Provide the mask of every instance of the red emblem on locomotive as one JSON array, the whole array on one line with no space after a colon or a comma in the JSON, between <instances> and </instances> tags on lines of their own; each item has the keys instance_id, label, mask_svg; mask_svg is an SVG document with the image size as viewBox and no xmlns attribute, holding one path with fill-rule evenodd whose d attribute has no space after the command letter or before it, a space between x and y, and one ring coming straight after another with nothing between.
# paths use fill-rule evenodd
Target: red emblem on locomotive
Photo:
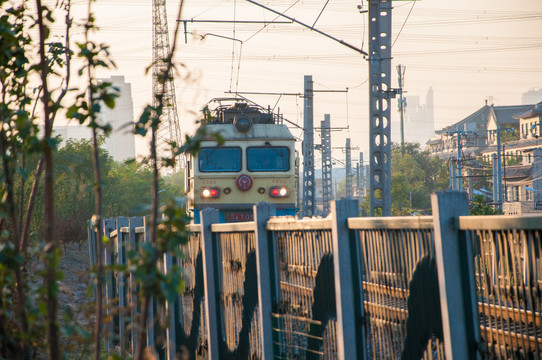
<instances>
[{"instance_id":1,"label":"red emblem on locomotive","mask_svg":"<svg viewBox=\"0 0 542 360\"><path fill-rule=\"evenodd\" d=\"M252 187L253 183L253 182L252 178L248 175L242 175L238 177L236 181L236 184L239 190L243 191L247 191Z\"/></svg>"}]
</instances>

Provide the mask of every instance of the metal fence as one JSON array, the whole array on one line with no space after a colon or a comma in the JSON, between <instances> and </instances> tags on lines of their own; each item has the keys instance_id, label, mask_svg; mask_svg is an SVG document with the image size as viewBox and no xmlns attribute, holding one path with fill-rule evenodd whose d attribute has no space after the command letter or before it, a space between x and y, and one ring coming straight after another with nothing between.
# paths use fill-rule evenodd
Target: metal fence
<instances>
[{"instance_id":1,"label":"metal fence","mask_svg":"<svg viewBox=\"0 0 542 360\"><path fill-rule=\"evenodd\" d=\"M510 217L493 216L491 217L460 217L460 229L465 232L467 240L472 247L475 268L476 296L480 318L480 332L482 343L481 352L484 358L493 359L542 359L542 268L541 264L542 230L542 217Z\"/></svg>"},{"instance_id":2,"label":"metal fence","mask_svg":"<svg viewBox=\"0 0 542 360\"><path fill-rule=\"evenodd\" d=\"M433 240L433 223L431 217L398 217L383 219L349 219L349 228L356 233L361 252L360 259L364 303L367 331L367 357L374 359L399 359L404 350L406 358L444 359L444 350L441 334L434 334L433 328L440 328L440 305L438 295L438 280L436 276L436 267L431 267L431 261L435 256ZM411 321L415 318L438 322L435 324L418 321ZM429 269L429 274L422 274L426 270L424 266ZM405 343L411 347L404 348ZM413 343L420 346L412 347Z\"/></svg>"},{"instance_id":3,"label":"metal fence","mask_svg":"<svg viewBox=\"0 0 542 360\"><path fill-rule=\"evenodd\" d=\"M234 230L229 224L215 224L213 228L213 240L216 244L217 250L213 258L218 268L218 296L220 304L218 324L221 335L221 359L261 359L261 349L257 285L257 269L256 262L254 229L252 224L245 228L241 229L237 226Z\"/></svg>"},{"instance_id":4,"label":"metal fence","mask_svg":"<svg viewBox=\"0 0 542 360\"><path fill-rule=\"evenodd\" d=\"M184 256L181 258L172 258L171 261L181 267L184 271L185 288L183 292L174 304L173 321L175 328L175 344L179 345L180 349L176 351L186 355L187 359L193 359L198 357L207 358L207 326L205 314L203 264L201 241L201 234L199 226L191 226L189 229L191 232L188 242L180 247Z\"/></svg>"},{"instance_id":5,"label":"metal fence","mask_svg":"<svg viewBox=\"0 0 542 360\"><path fill-rule=\"evenodd\" d=\"M277 256L279 290L272 314L273 329L275 342L274 355L276 359L311 359L318 358L333 359L337 357L336 344L336 311L331 226L331 220L277 220L268 221L267 229L272 231L271 237Z\"/></svg>"},{"instance_id":6,"label":"metal fence","mask_svg":"<svg viewBox=\"0 0 542 360\"><path fill-rule=\"evenodd\" d=\"M219 225L216 210L202 211L202 224L189 226L193 236L182 249L185 255L182 259L165 258L162 266L165 272L173 262L185 268L186 290L170 308L169 328L165 332L156 327L157 321L151 321L147 343L155 347L160 358L267 359L476 359L542 359L542 267L541 263L542 217L466 217L466 197L445 193L442 197L462 206L456 207L433 199L433 217L358 218L356 201L339 201L332 205L332 218L299 220L272 217L273 207L263 204L255 207L255 222ZM136 329L127 325L139 311L131 278L111 273L106 281L107 311L116 318L107 330L106 350L124 355L134 354ZM124 250L145 241L145 229L142 220L118 218L104 223L106 234L115 246L103 248L107 264L121 263L125 257ZM91 261L96 262L96 235L89 231ZM164 317L165 312L154 306L156 317Z\"/></svg>"}]
</instances>

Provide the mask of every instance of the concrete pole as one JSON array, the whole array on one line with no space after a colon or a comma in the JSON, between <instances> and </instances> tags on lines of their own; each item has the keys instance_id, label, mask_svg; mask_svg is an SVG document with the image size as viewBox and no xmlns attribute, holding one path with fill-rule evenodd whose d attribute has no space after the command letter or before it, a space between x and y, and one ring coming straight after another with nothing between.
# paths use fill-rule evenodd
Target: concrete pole
<instances>
[{"instance_id":1,"label":"concrete pole","mask_svg":"<svg viewBox=\"0 0 542 360\"><path fill-rule=\"evenodd\" d=\"M403 155L404 153L404 107L405 103L403 99L403 94L402 90L403 86L403 81L405 68L402 68L401 64L399 64L398 66L397 64L398 78L399 93L400 97L399 99L400 121L401 144L401 148Z\"/></svg>"},{"instance_id":2,"label":"concrete pole","mask_svg":"<svg viewBox=\"0 0 542 360\"><path fill-rule=\"evenodd\" d=\"M501 125L497 124L496 137L497 135L497 198L498 206L499 210L502 210L503 198L503 194L502 181L503 177L502 172L502 168L501 145L501 135L500 126Z\"/></svg>"},{"instance_id":3,"label":"concrete pole","mask_svg":"<svg viewBox=\"0 0 542 360\"><path fill-rule=\"evenodd\" d=\"M314 136L313 113L313 83L311 75L305 75L304 80L304 135L302 147L303 157L303 200L302 217L312 217L315 213L315 187L314 164Z\"/></svg>"},{"instance_id":4,"label":"concrete pole","mask_svg":"<svg viewBox=\"0 0 542 360\"><path fill-rule=\"evenodd\" d=\"M461 135L461 131L459 125L457 128L457 141L458 153L457 157L458 183L458 189L459 191L463 191L462 184L462 175L463 177L462 170L462 154Z\"/></svg>"}]
</instances>

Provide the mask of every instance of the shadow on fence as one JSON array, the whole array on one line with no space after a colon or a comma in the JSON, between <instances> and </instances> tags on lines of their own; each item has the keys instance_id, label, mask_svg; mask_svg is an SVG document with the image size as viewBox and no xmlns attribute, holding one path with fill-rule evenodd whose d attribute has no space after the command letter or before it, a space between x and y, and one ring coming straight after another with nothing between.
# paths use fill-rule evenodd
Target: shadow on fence
<instances>
[{"instance_id":1,"label":"shadow on fence","mask_svg":"<svg viewBox=\"0 0 542 360\"><path fill-rule=\"evenodd\" d=\"M177 259L167 255L159 266L164 272L174 263L184 268L186 286L175 302L166 304L167 314L153 303L150 308L154 318L149 321L147 342L162 359L445 359L542 359L542 267L541 262L542 234L542 217L484 216L466 216L467 200L464 193L447 192L432 195L433 216L415 217L359 218L359 206L356 200L342 200L332 203L332 215L325 219L297 219L274 216L272 205L263 203L255 206L255 222L218 224L218 211L210 209L201 212L201 225L191 225L189 242L181 248L185 257ZM132 277L109 271L104 287L107 313L113 320L106 326L105 350L125 357L134 353L137 328L132 323L140 310ZM89 241L91 264L101 255L107 265L126 263L126 252L148 240L143 218L117 218L104 220L104 235L110 239L102 255L96 254L96 232L89 228Z\"/></svg>"}]
</instances>

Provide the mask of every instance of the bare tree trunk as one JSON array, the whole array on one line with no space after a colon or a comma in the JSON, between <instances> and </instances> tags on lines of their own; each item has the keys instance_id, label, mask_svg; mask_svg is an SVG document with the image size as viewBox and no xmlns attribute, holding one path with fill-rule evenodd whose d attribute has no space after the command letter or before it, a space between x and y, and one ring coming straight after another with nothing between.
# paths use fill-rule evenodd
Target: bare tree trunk
<instances>
[{"instance_id":1,"label":"bare tree trunk","mask_svg":"<svg viewBox=\"0 0 542 360\"><path fill-rule=\"evenodd\" d=\"M20 194L19 199L19 205L18 218L19 216L18 222L19 226L18 230L19 234L22 234L23 216L24 212L23 211L24 203L25 185L26 181L24 176L21 176L20 182L21 186ZM24 152L21 156L22 168L25 169L26 167L26 155ZM19 250L20 252L20 248L19 246Z\"/></svg>"},{"instance_id":2,"label":"bare tree trunk","mask_svg":"<svg viewBox=\"0 0 542 360\"><path fill-rule=\"evenodd\" d=\"M13 179L7 153L5 133L1 132L0 135L0 153L3 159L2 163L4 171L4 181L6 185L6 202L8 210L8 214L10 221L14 250L17 256L19 252L20 240L20 236L15 203L13 189ZM22 273L22 267L18 267L15 271L17 296L16 309L19 320L19 327L23 334L28 334L28 324L25 307L26 299L26 295L24 291L24 283ZM29 348L26 340L22 339L20 350L24 359L29 359Z\"/></svg>"},{"instance_id":3,"label":"bare tree trunk","mask_svg":"<svg viewBox=\"0 0 542 360\"><path fill-rule=\"evenodd\" d=\"M45 53L45 47L46 35L43 17L43 8L41 0L36 0L39 36L40 73L43 93L42 100L44 111L45 126L44 145L45 178L44 181L44 224L46 260L46 267L45 286L47 290L47 336L49 348L49 356L50 360L59 360L61 356L58 334L57 313L57 301L55 289L56 273L55 263L52 258L55 256L57 246L54 235L54 190L53 167L53 154L49 143L52 133L51 108L51 101L47 83L48 68Z\"/></svg>"},{"instance_id":4,"label":"bare tree trunk","mask_svg":"<svg viewBox=\"0 0 542 360\"><path fill-rule=\"evenodd\" d=\"M32 214L39 185L39 181L43 170L44 158L40 156L35 172L34 176L35 176L29 198L27 206L26 213L24 220L24 224L22 228L22 233L21 237L20 250L21 253L25 253L27 247L29 236L29 232Z\"/></svg>"},{"instance_id":5,"label":"bare tree trunk","mask_svg":"<svg viewBox=\"0 0 542 360\"><path fill-rule=\"evenodd\" d=\"M29 230L40 179L43 169L44 157L41 156L36 167L34 180L30 194L24 218L24 225L22 226L21 235L20 252L25 255L28 244ZM71 23L72 21L70 17L71 4L71 0L66 3L66 14L65 21L66 25L65 40L66 73L64 85L56 101L59 105L67 93L71 76L71 53L69 47ZM61 107L57 106L55 110L50 110L51 119L49 119L52 129L57 110ZM38 99L44 87L40 85L37 97ZM32 110L32 119L34 117L37 101ZM21 212L21 223L23 222Z\"/></svg>"},{"instance_id":6,"label":"bare tree trunk","mask_svg":"<svg viewBox=\"0 0 542 360\"><path fill-rule=\"evenodd\" d=\"M103 319L103 288L102 284L105 273L103 263L102 250L103 252L102 236L103 232L102 227L101 211L102 205L102 194L100 182L101 178L99 162L98 146L96 128L93 128L93 162L95 177L95 187L96 201L94 221L97 231L97 275L98 281L97 285L96 300L95 315L96 317L94 330L95 352L95 360L100 360L101 342L101 331ZM92 93L88 96L92 99Z\"/></svg>"}]
</instances>

